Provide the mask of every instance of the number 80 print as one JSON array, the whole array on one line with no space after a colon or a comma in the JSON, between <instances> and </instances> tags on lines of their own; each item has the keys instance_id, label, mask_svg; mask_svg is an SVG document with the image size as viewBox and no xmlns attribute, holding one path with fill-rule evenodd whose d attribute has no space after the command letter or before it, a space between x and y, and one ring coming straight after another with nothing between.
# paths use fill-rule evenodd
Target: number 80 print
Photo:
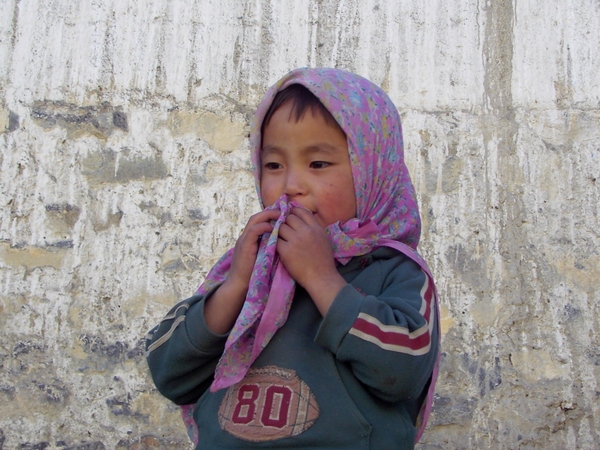
<instances>
[{"instance_id":1,"label":"number 80 print","mask_svg":"<svg viewBox=\"0 0 600 450\"><path fill-rule=\"evenodd\" d=\"M307 385L296 375L295 371L274 366L251 369L242 381L228 389L219 409L219 423L222 429L241 439L257 442L269 441L297 435L307 430L317 419L319 415L319 408L315 399Z\"/></svg>"}]
</instances>

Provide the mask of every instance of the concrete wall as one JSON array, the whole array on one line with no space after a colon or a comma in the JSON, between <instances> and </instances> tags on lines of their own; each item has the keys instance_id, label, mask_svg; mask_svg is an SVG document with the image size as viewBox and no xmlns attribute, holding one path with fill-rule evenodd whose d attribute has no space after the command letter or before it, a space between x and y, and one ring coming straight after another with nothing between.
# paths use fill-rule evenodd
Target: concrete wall
<instances>
[{"instance_id":1,"label":"concrete wall","mask_svg":"<svg viewBox=\"0 0 600 450\"><path fill-rule=\"evenodd\" d=\"M436 275L442 302L444 339L441 377L431 424L418 448L591 449L600 447L600 258L599 253L600 149L600 3L596 0L434 0L429 2L364 0L169 0L1 0L0 23L0 449L100 449L189 448L175 408L155 392L143 359L143 336L177 300L190 296L221 252L233 244L248 216L258 208L248 166L247 137L250 116L267 87L291 68L307 65L338 66L364 75L388 91L403 116L408 163L420 198L424 228L422 250Z\"/></svg>"}]
</instances>

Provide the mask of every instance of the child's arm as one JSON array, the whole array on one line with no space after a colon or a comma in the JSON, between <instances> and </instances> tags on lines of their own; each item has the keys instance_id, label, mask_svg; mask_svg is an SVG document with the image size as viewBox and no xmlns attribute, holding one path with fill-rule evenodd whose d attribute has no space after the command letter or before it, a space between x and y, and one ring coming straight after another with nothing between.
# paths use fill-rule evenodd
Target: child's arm
<instances>
[{"instance_id":1,"label":"child's arm","mask_svg":"<svg viewBox=\"0 0 600 450\"><path fill-rule=\"evenodd\" d=\"M150 331L147 336L146 348L147 352L146 357L153 380L160 393L177 404L184 404L195 403L210 384L218 360L223 351L227 336L212 334L206 325L203 314L205 298L211 295L214 291L205 296L197 295L183 301L173 307L158 326Z\"/></svg>"},{"instance_id":2,"label":"child's arm","mask_svg":"<svg viewBox=\"0 0 600 450\"><path fill-rule=\"evenodd\" d=\"M369 389L373 395L390 402L414 400L420 396L430 377L439 351L438 332L434 289L430 279L416 263L403 255L399 255L391 259L376 261L365 269L349 284L342 289L332 304L316 336L316 342L331 351L337 359L349 364L355 377ZM355 284L361 287L364 293L357 290Z\"/></svg>"},{"instance_id":3,"label":"child's arm","mask_svg":"<svg viewBox=\"0 0 600 450\"><path fill-rule=\"evenodd\" d=\"M195 296L180 303L174 307L158 326L149 332L147 346L147 359L153 379L159 391L166 397L178 404L194 403L209 386L217 363L223 351L227 336L243 305L258 249L258 242L261 235L272 230L272 226L268 221L277 219L279 211L265 210L251 217L236 244L229 273L225 282L203 296Z\"/></svg>"},{"instance_id":4,"label":"child's arm","mask_svg":"<svg viewBox=\"0 0 600 450\"><path fill-rule=\"evenodd\" d=\"M386 287L378 296L363 295L345 281L336 268L328 238L311 213L296 207L280 230L279 255L290 275L305 288L324 318L322 325L316 339L319 344L333 352L338 359L350 363L354 374L361 382L370 387L373 394L388 402L418 397L429 379L438 352L437 333L433 289L427 290L428 277L413 260L400 256L385 264L385 277L378 269L382 264L368 268L369 277L375 280L381 278L380 283Z\"/></svg>"}]
</instances>

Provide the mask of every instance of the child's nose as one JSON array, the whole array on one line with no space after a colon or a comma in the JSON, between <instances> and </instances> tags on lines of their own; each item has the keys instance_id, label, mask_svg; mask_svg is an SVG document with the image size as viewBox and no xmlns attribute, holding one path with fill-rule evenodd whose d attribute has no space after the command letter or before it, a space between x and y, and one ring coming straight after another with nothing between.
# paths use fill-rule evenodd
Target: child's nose
<instances>
[{"instance_id":1,"label":"child's nose","mask_svg":"<svg viewBox=\"0 0 600 450\"><path fill-rule=\"evenodd\" d=\"M306 181L302 175L299 171L289 170L286 179L285 192L288 196L293 198L295 196L302 195L306 193Z\"/></svg>"}]
</instances>

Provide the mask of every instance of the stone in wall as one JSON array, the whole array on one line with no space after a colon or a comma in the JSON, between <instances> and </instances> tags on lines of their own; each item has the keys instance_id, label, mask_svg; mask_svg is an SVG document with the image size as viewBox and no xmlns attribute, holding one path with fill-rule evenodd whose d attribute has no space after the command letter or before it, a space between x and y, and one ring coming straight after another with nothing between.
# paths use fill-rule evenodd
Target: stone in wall
<instances>
[{"instance_id":1,"label":"stone in wall","mask_svg":"<svg viewBox=\"0 0 600 450\"><path fill-rule=\"evenodd\" d=\"M19 116L14 112L1 107L0 108L0 133L9 133L14 131L19 128Z\"/></svg>"},{"instance_id":2,"label":"stone in wall","mask_svg":"<svg viewBox=\"0 0 600 450\"><path fill-rule=\"evenodd\" d=\"M108 103L104 103L98 106L79 106L63 102L45 101L35 101L31 108L31 115L35 123L42 127L47 129L59 126L67 130L67 135L72 138L76 138L79 134L88 133L100 138L105 138L109 136L115 128L124 131L128 131L127 117L124 112L112 107Z\"/></svg>"}]
</instances>

